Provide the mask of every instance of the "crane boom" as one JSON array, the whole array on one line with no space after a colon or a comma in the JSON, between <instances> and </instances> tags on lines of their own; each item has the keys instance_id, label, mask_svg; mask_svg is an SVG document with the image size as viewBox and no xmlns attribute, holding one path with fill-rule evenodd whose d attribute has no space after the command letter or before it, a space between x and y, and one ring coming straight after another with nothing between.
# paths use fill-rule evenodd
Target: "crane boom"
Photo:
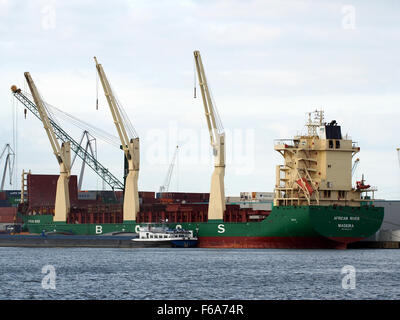
<instances>
[{"instance_id":1,"label":"crane boom","mask_svg":"<svg viewBox=\"0 0 400 320\"><path fill-rule=\"evenodd\" d=\"M114 96L110 85L103 68L101 64L99 64L96 57L93 57L96 63L96 67L98 71L100 80L102 84L107 101L109 105L116 128L121 141L122 147L125 153L128 158L133 154L133 150L130 145L130 140L127 133L123 123L121 114L120 113Z\"/></svg>"},{"instance_id":2,"label":"crane boom","mask_svg":"<svg viewBox=\"0 0 400 320\"><path fill-rule=\"evenodd\" d=\"M354 161L351 172L352 174L352 178L354 175L355 171L358 166L360 159L358 158Z\"/></svg>"},{"instance_id":3,"label":"crane boom","mask_svg":"<svg viewBox=\"0 0 400 320\"><path fill-rule=\"evenodd\" d=\"M65 162L64 156L54 131L51 126L50 121L43 102L34 82L31 77L29 72L25 72L24 75L28 84L38 110L40 117L49 140L54 153L59 163L60 164ZM66 167L67 171L70 169Z\"/></svg>"},{"instance_id":4,"label":"crane boom","mask_svg":"<svg viewBox=\"0 0 400 320\"><path fill-rule=\"evenodd\" d=\"M205 74L201 56L199 51L194 51L194 56L201 94L208 128L209 132L211 145L213 149L214 163L214 171L212 175L211 182L210 197L208 211L208 220L223 220L223 215L226 209L226 205L224 185L225 165L225 135L223 131L222 125L218 117L217 111L213 103Z\"/></svg>"},{"instance_id":5,"label":"crane boom","mask_svg":"<svg viewBox=\"0 0 400 320\"><path fill-rule=\"evenodd\" d=\"M211 95L206 78L202 61L201 56L199 51L194 51L195 62L199 81L199 84L202 96L203 104L205 110L205 114L210 137L210 141L212 146L214 150L214 154L216 165L223 166L225 165L225 149L220 150L218 149L222 147L221 138L225 136L221 127L216 120L217 113L211 97Z\"/></svg>"},{"instance_id":6,"label":"crane boom","mask_svg":"<svg viewBox=\"0 0 400 320\"><path fill-rule=\"evenodd\" d=\"M7 151L7 156L6 154L4 169L2 178L1 182L0 191L4 191L5 177L6 179L7 168L8 168L10 180L10 186L12 183L12 175L14 170L14 166L15 154L10 145L11 144L6 144L0 156L0 160L2 159L6 151Z\"/></svg>"},{"instance_id":7,"label":"crane boom","mask_svg":"<svg viewBox=\"0 0 400 320\"><path fill-rule=\"evenodd\" d=\"M173 158L171 162L163 185L161 186L160 187L159 192L168 192L169 187L171 179L174 166L177 155L179 148L177 145L174 153Z\"/></svg>"},{"instance_id":8,"label":"crane boom","mask_svg":"<svg viewBox=\"0 0 400 320\"><path fill-rule=\"evenodd\" d=\"M105 167L94 157L89 153L76 141L55 122L50 118L50 124L53 129L55 134L59 140L65 143L69 141L71 146L71 150L74 152L95 172L113 189L117 189L124 190L124 184L118 179ZM13 85L12 89L13 95L34 115L40 120L40 115L37 106L26 95L22 93L21 89L17 89L17 87Z\"/></svg>"},{"instance_id":9,"label":"crane boom","mask_svg":"<svg viewBox=\"0 0 400 320\"><path fill-rule=\"evenodd\" d=\"M60 175L57 182L55 206L55 214L53 220L55 222L66 222L70 209L69 182L71 169L70 142L65 142L60 146L55 133L52 127L45 107L43 101L29 72L25 72L24 74L36 105L39 112L40 118L43 124L52 148L60 167Z\"/></svg>"},{"instance_id":10,"label":"crane boom","mask_svg":"<svg viewBox=\"0 0 400 320\"><path fill-rule=\"evenodd\" d=\"M101 64L99 64L96 57L94 57L97 69L110 110L115 124L128 165L128 173L125 179L123 214L123 218L124 222L136 222L136 216L140 209L139 202L138 182L139 168L139 137L129 137L127 133L126 126L127 117L124 118L125 122L123 120L123 116L112 90L103 68Z\"/></svg>"}]
</instances>

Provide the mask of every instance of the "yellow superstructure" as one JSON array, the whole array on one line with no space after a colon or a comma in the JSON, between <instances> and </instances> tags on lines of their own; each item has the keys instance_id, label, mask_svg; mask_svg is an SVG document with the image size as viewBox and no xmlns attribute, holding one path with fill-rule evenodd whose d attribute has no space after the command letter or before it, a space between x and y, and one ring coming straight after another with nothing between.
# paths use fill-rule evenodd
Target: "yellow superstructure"
<instances>
[{"instance_id":1,"label":"yellow superstructure","mask_svg":"<svg viewBox=\"0 0 400 320\"><path fill-rule=\"evenodd\" d=\"M335 120L325 124L323 111L316 111L309 114L308 121L306 125L308 132L304 135L295 136L292 140L276 140L274 149L284 157L284 165L276 166L276 180L274 206L287 205L335 205L360 206L361 201L372 200L376 189L364 184L364 180L358 181L356 186L352 187L352 159L361 149L347 136L342 136L340 127ZM372 193L372 198L367 194Z\"/></svg>"}]
</instances>

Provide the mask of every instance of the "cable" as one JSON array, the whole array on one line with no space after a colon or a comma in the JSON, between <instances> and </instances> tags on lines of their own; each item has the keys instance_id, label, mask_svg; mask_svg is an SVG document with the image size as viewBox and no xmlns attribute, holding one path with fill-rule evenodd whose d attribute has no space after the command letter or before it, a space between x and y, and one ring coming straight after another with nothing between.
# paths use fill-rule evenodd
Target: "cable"
<instances>
[{"instance_id":1,"label":"cable","mask_svg":"<svg viewBox=\"0 0 400 320\"><path fill-rule=\"evenodd\" d=\"M53 106L42 100L45 106L48 111L50 116L53 121L55 121L58 126L63 127L57 122L57 117L58 117L70 123L81 130L90 132L90 134L119 149L120 147L120 142L119 138L110 134L109 133L86 122L81 120L73 115L69 114L54 106ZM24 92L25 96L31 97L30 93Z\"/></svg>"}]
</instances>

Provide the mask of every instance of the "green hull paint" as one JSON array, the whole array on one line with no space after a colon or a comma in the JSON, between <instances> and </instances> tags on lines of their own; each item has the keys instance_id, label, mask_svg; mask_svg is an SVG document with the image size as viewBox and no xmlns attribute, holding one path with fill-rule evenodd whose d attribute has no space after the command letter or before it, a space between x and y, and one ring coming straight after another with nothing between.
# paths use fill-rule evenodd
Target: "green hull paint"
<instances>
[{"instance_id":1,"label":"green hull paint","mask_svg":"<svg viewBox=\"0 0 400 320\"><path fill-rule=\"evenodd\" d=\"M198 228L198 237L204 237L291 237L315 238L320 237L335 239L345 238L349 242L354 241L371 236L378 231L382 223L384 214L383 209L371 206L353 207L309 206L283 206L274 207L270 215L264 220L260 222L232 223L220 221L210 221L206 223L178 223L182 228L196 231ZM24 216L25 224L30 233L40 233L44 230L47 231L70 232L77 235L89 235L104 234L114 232L134 232L137 225L134 221L129 221L119 224L77 224L53 223L50 215ZM175 228L178 224L173 222L170 227Z\"/></svg>"}]
</instances>

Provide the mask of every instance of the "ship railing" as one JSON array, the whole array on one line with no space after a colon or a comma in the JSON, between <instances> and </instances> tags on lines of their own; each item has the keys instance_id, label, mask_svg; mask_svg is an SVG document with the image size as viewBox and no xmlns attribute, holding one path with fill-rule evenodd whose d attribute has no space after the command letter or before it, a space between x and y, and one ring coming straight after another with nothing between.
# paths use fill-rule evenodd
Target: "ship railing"
<instances>
[{"instance_id":1,"label":"ship railing","mask_svg":"<svg viewBox=\"0 0 400 320\"><path fill-rule=\"evenodd\" d=\"M292 147L296 146L295 145L294 140L292 139L275 139L274 141L274 145L277 146L282 145Z\"/></svg>"},{"instance_id":2,"label":"ship railing","mask_svg":"<svg viewBox=\"0 0 400 320\"><path fill-rule=\"evenodd\" d=\"M367 189L362 189L360 190L362 194L363 193L374 192L378 191L378 190L377 186L371 186Z\"/></svg>"}]
</instances>

